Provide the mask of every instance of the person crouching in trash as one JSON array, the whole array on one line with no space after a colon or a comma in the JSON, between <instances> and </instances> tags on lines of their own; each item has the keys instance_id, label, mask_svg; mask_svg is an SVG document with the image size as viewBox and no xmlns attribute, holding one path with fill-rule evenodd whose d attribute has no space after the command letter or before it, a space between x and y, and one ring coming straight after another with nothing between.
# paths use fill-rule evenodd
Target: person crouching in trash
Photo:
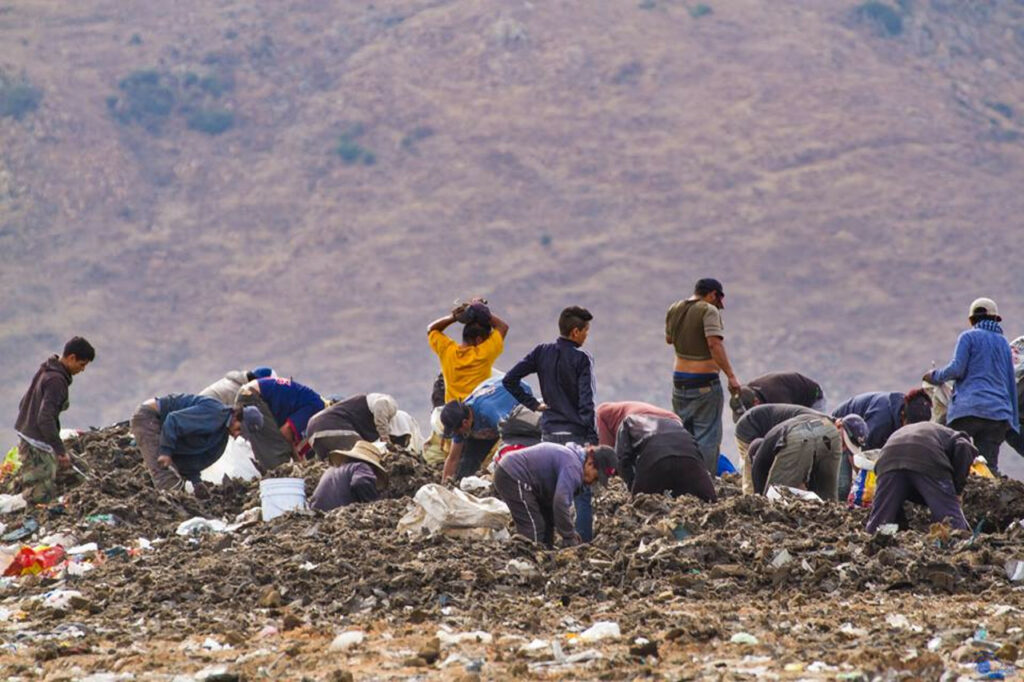
<instances>
[{"instance_id":1,"label":"person crouching in trash","mask_svg":"<svg viewBox=\"0 0 1024 682\"><path fill-rule=\"evenodd\" d=\"M350 450L335 450L330 452L328 457L332 466L323 473L311 499L310 506L314 509L325 512L350 504L371 502L379 499L381 490L388 486L388 474L381 462L379 451L375 445L365 441L357 441Z\"/></svg>"},{"instance_id":2,"label":"person crouching in trash","mask_svg":"<svg viewBox=\"0 0 1024 682\"><path fill-rule=\"evenodd\" d=\"M883 524L896 523L904 530L907 526L907 519L903 508L906 500L929 507L933 523L947 520L952 528L965 530L969 529L960 504L960 496L966 484L971 466L978 454L978 449L971 443L969 435L932 422L920 422L905 426L895 432L884 445L874 469L877 479L872 508L867 524L867 531L873 533Z\"/></svg>"},{"instance_id":3,"label":"person crouching in trash","mask_svg":"<svg viewBox=\"0 0 1024 682\"><path fill-rule=\"evenodd\" d=\"M495 467L494 484L497 495L509 506L518 534L552 547L556 529L564 546L570 547L581 543L581 539L575 528L575 514L574 499L584 485L607 484L608 477L617 474L617 464L615 452L611 447L590 445L585 447L572 443L565 445L547 442L505 454Z\"/></svg>"}]
</instances>

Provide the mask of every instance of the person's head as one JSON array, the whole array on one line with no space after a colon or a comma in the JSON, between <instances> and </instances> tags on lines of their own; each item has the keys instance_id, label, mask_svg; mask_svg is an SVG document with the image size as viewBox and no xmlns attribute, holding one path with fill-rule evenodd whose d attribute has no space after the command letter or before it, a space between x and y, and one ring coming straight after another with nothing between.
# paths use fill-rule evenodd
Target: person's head
<instances>
[{"instance_id":1,"label":"person's head","mask_svg":"<svg viewBox=\"0 0 1024 682\"><path fill-rule=\"evenodd\" d=\"M836 420L836 426L841 431L843 449L856 454L861 452L865 446L869 434L869 430L866 421L859 415L855 414L851 414Z\"/></svg>"},{"instance_id":2,"label":"person's head","mask_svg":"<svg viewBox=\"0 0 1024 682\"><path fill-rule=\"evenodd\" d=\"M748 386L741 386L739 392L731 396L729 403L732 412L734 424L736 423L744 413L762 403L756 392Z\"/></svg>"},{"instance_id":3,"label":"person's head","mask_svg":"<svg viewBox=\"0 0 1024 682\"><path fill-rule=\"evenodd\" d=\"M463 326L462 338L465 345L473 346L484 342L491 335L491 327L477 322L472 322Z\"/></svg>"},{"instance_id":4,"label":"person's head","mask_svg":"<svg viewBox=\"0 0 1024 682\"><path fill-rule=\"evenodd\" d=\"M593 316L587 309L577 306L570 306L561 311L558 322L560 335L580 346L584 344L587 338Z\"/></svg>"},{"instance_id":5,"label":"person's head","mask_svg":"<svg viewBox=\"0 0 1024 682\"><path fill-rule=\"evenodd\" d=\"M998 313L998 309L995 302L991 299L982 297L974 300L971 304L969 310L969 323L973 326L984 320L990 320L998 322L1002 320Z\"/></svg>"},{"instance_id":6,"label":"person's head","mask_svg":"<svg viewBox=\"0 0 1024 682\"><path fill-rule=\"evenodd\" d=\"M930 398L923 388L915 388L905 394L903 405L901 412L901 420L903 425L916 423L930 420L932 412L932 402Z\"/></svg>"},{"instance_id":7,"label":"person's head","mask_svg":"<svg viewBox=\"0 0 1024 682\"><path fill-rule=\"evenodd\" d=\"M702 278L696 282L694 289L694 296L707 302L721 309L724 308L724 293L722 285L720 281L714 278Z\"/></svg>"},{"instance_id":8,"label":"person's head","mask_svg":"<svg viewBox=\"0 0 1024 682\"><path fill-rule=\"evenodd\" d=\"M252 381L257 379L264 378L276 377L275 371L271 368L266 366L260 366L246 372L247 381Z\"/></svg>"},{"instance_id":9,"label":"person's head","mask_svg":"<svg viewBox=\"0 0 1024 682\"><path fill-rule=\"evenodd\" d=\"M261 430L264 422L262 414L257 406L238 406L233 409L232 416L228 426L228 432L234 438L244 435L246 437Z\"/></svg>"},{"instance_id":10,"label":"person's head","mask_svg":"<svg viewBox=\"0 0 1024 682\"><path fill-rule=\"evenodd\" d=\"M449 402L442 408L440 418L444 431L444 438L451 438L456 435L465 436L469 434L471 430L473 422L473 413L471 408L461 401L455 400Z\"/></svg>"},{"instance_id":11,"label":"person's head","mask_svg":"<svg viewBox=\"0 0 1024 682\"><path fill-rule=\"evenodd\" d=\"M75 336L66 343L63 349L60 360L70 374L74 375L84 371L87 365L95 359L95 351L92 345L83 337Z\"/></svg>"},{"instance_id":12,"label":"person's head","mask_svg":"<svg viewBox=\"0 0 1024 682\"><path fill-rule=\"evenodd\" d=\"M608 446L598 446L588 445L585 449L586 455L583 466L583 480L586 485L592 485L598 482L602 485L607 485L608 477L618 474L618 464L615 450Z\"/></svg>"}]
</instances>

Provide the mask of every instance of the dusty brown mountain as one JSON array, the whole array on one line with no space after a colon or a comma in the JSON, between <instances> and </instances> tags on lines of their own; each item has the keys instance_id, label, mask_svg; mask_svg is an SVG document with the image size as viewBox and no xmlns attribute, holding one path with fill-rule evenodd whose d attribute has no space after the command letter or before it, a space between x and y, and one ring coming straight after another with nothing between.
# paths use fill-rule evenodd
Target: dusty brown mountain
<instances>
[{"instance_id":1,"label":"dusty brown mountain","mask_svg":"<svg viewBox=\"0 0 1024 682\"><path fill-rule=\"evenodd\" d=\"M671 354L662 337L664 309L703 275L726 282L728 347L742 377L796 368L821 380L831 396L912 386L933 361L947 360L971 299L986 294L1000 302L1011 338L1024 331L1024 281L1016 264L1023 193L1024 5L1007 1L916 0L899 3L805 0L787 2L647 0L620 2L401 1L368 3L179 0L173 3L14 1L0 5L0 157L1 411L13 422L17 401L37 364L74 332L94 340L100 358L74 385L68 424L100 424L124 418L147 395L200 388L229 369L267 363L326 393L386 390L423 419L436 363L425 342L424 327L457 297L482 292L513 325L502 367L554 333L559 308L577 302L596 312L591 348L598 362L600 398L668 401Z\"/></svg>"}]
</instances>

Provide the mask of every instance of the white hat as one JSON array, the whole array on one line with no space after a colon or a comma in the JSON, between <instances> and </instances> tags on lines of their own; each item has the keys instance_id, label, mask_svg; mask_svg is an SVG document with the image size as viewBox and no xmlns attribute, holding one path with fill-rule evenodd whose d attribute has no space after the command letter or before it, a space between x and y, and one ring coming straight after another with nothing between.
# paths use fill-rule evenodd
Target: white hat
<instances>
[{"instance_id":1,"label":"white hat","mask_svg":"<svg viewBox=\"0 0 1024 682\"><path fill-rule=\"evenodd\" d=\"M971 304L969 312L969 318L978 315L988 315L994 317L996 321L1001 321L996 303L991 299L982 297L974 300Z\"/></svg>"}]
</instances>

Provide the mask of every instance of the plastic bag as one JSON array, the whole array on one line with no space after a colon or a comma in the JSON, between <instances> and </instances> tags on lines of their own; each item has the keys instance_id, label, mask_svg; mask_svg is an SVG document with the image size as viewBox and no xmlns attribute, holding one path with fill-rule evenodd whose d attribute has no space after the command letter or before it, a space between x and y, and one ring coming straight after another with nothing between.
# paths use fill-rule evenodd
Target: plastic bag
<instances>
[{"instance_id":1,"label":"plastic bag","mask_svg":"<svg viewBox=\"0 0 1024 682\"><path fill-rule=\"evenodd\" d=\"M25 546L15 555L14 559L4 572L3 576L17 576L33 574L38 574L46 569L54 566L65 559L65 549L59 545L54 547L40 546L33 548Z\"/></svg>"},{"instance_id":2,"label":"plastic bag","mask_svg":"<svg viewBox=\"0 0 1024 682\"><path fill-rule=\"evenodd\" d=\"M1 480L16 473L21 467L21 462L17 446L15 446L8 451L0 467L0 480Z\"/></svg>"},{"instance_id":3,"label":"plastic bag","mask_svg":"<svg viewBox=\"0 0 1024 682\"><path fill-rule=\"evenodd\" d=\"M415 494L412 507L399 521L397 529L412 534L425 530L432 535L439 532L447 535L497 538L508 538L507 526L513 518L505 502L493 497L479 498L460 490L450 490L438 484L431 483L423 486Z\"/></svg>"},{"instance_id":4,"label":"plastic bag","mask_svg":"<svg viewBox=\"0 0 1024 682\"><path fill-rule=\"evenodd\" d=\"M251 445L242 438L230 439L224 452L218 460L201 472L201 480L220 486L225 476L247 480L254 480L259 478L260 474L253 462L254 457Z\"/></svg>"},{"instance_id":5,"label":"plastic bag","mask_svg":"<svg viewBox=\"0 0 1024 682\"><path fill-rule=\"evenodd\" d=\"M881 450L877 449L860 452L853 457L853 472L851 488L847 500L848 508L871 508L877 483L877 478L874 469L876 463L881 454Z\"/></svg>"},{"instance_id":6,"label":"plastic bag","mask_svg":"<svg viewBox=\"0 0 1024 682\"><path fill-rule=\"evenodd\" d=\"M983 456L979 455L973 461L969 470L969 475L972 475L984 478L994 479L995 477L987 465L987 462Z\"/></svg>"}]
</instances>

